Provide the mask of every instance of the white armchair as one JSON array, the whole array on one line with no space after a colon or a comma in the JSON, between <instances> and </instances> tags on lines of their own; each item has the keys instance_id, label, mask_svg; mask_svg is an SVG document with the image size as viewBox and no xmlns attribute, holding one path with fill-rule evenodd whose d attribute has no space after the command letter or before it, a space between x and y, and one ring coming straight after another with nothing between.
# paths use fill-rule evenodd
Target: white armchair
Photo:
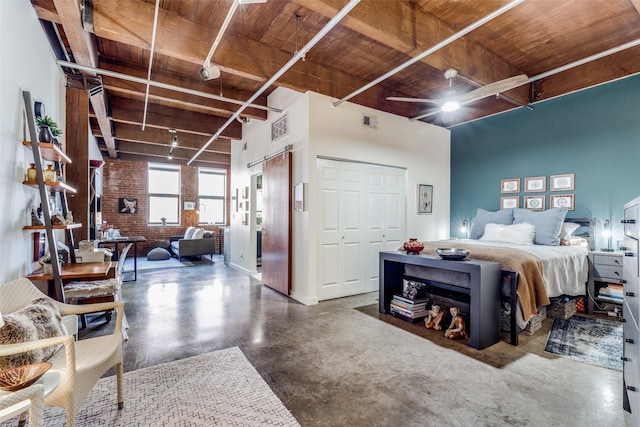
<instances>
[{"instance_id":1,"label":"white armchair","mask_svg":"<svg viewBox=\"0 0 640 427\"><path fill-rule=\"evenodd\" d=\"M122 318L124 311L124 303L120 301L85 305L71 305L52 300L57 306L62 315L90 313L107 310L116 310L115 331L108 335L77 341L71 335L56 337L21 343L0 345L0 357L63 344L64 347L48 360L53 363L52 370L60 373L60 384L45 400L45 405L61 407L66 410L67 426L71 427L75 425L75 415L99 378L113 366L116 366L117 384L117 403L120 410L123 406L122 377L123 373L122 358ZM0 313L8 314L27 306L33 299L45 297L28 279L22 278L0 285Z\"/></svg>"}]
</instances>

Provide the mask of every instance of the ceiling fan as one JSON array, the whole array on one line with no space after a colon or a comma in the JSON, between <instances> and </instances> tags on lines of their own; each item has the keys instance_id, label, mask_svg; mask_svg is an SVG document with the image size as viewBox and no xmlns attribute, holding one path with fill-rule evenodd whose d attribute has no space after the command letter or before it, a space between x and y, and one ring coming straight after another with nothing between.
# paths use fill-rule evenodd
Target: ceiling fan
<instances>
[{"instance_id":1,"label":"ceiling fan","mask_svg":"<svg viewBox=\"0 0 640 427\"><path fill-rule=\"evenodd\" d=\"M394 101L438 104L439 108L434 114L441 111L445 113L455 111L465 104L471 103L489 96L496 95L524 84L529 80L528 76L524 74L515 76L488 84L461 95L456 95L453 86L453 79L458 76L457 70L450 68L445 71L444 76L449 82L449 92L446 97L436 99L422 98L394 97L387 97L385 100Z\"/></svg>"}]
</instances>

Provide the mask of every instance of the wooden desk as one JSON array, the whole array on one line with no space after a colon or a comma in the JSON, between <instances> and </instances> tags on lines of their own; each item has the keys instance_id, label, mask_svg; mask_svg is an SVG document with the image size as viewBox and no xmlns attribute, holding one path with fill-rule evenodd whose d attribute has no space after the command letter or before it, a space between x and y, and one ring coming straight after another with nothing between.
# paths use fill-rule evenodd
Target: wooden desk
<instances>
[{"instance_id":1,"label":"wooden desk","mask_svg":"<svg viewBox=\"0 0 640 427\"><path fill-rule=\"evenodd\" d=\"M114 277L113 264L110 260L106 262L90 263L80 263L66 264L61 271L61 278L63 283L75 280L96 280L105 279L110 277ZM60 301L55 291L54 280L53 274L43 274L43 270L41 267L25 277L31 280L48 280L48 293L51 297Z\"/></svg>"},{"instance_id":2,"label":"wooden desk","mask_svg":"<svg viewBox=\"0 0 640 427\"><path fill-rule=\"evenodd\" d=\"M99 240L98 246L111 245L115 246L114 256L113 256L112 260L117 261L119 256L119 252L118 248L119 244L133 243L134 255L133 253L134 267L133 274L134 272L133 280L122 280L125 281L137 281L137 244L148 241L145 237L141 236L129 236L127 237L121 237L113 239L105 239Z\"/></svg>"}]
</instances>

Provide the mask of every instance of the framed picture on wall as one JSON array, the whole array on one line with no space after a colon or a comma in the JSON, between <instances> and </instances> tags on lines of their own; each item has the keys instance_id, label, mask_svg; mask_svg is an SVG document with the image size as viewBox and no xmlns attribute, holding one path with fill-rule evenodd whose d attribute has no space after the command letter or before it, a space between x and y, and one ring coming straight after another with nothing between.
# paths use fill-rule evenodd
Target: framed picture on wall
<instances>
[{"instance_id":1,"label":"framed picture on wall","mask_svg":"<svg viewBox=\"0 0 640 427\"><path fill-rule=\"evenodd\" d=\"M565 207L569 210L573 211L575 209L574 198L574 194L559 194L557 195L550 195L550 202L551 208L561 207Z\"/></svg>"},{"instance_id":2,"label":"framed picture on wall","mask_svg":"<svg viewBox=\"0 0 640 427\"><path fill-rule=\"evenodd\" d=\"M540 176L538 177L529 177L525 178L525 183L524 187L526 192L546 192L546 176Z\"/></svg>"},{"instance_id":3,"label":"framed picture on wall","mask_svg":"<svg viewBox=\"0 0 640 427\"><path fill-rule=\"evenodd\" d=\"M538 196L524 196L524 208L531 210L545 210L545 195L540 195Z\"/></svg>"},{"instance_id":4,"label":"framed picture on wall","mask_svg":"<svg viewBox=\"0 0 640 427\"><path fill-rule=\"evenodd\" d=\"M575 184L575 178L574 174L562 174L558 175L550 175L550 191L570 191L574 190Z\"/></svg>"},{"instance_id":5,"label":"framed picture on wall","mask_svg":"<svg viewBox=\"0 0 640 427\"><path fill-rule=\"evenodd\" d=\"M500 209L517 208L519 208L519 196L505 196L500 198Z\"/></svg>"},{"instance_id":6,"label":"framed picture on wall","mask_svg":"<svg viewBox=\"0 0 640 427\"><path fill-rule=\"evenodd\" d=\"M501 182L501 193L519 193L520 191L520 178L510 178L508 179L502 179Z\"/></svg>"},{"instance_id":7,"label":"framed picture on wall","mask_svg":"<svg viewBox=\"0 0 640 427\"><path fill-rule=\"evenodd\" d=\"M432 213L433 187L432 185L418 184L418 190L417 205L418 203L417 213L420 214Z\"/></svg>"},{"instance_id":8,"label":"framed picture on wall","mask_svg":"<svg viewBox=\"0 0 640 427\"><path fill-rule=\"evenodd\" d=\"M119 198L119 213L130 214L135 214L137 211L137 199L135 198Z\"/></svg>"}]
</instances>

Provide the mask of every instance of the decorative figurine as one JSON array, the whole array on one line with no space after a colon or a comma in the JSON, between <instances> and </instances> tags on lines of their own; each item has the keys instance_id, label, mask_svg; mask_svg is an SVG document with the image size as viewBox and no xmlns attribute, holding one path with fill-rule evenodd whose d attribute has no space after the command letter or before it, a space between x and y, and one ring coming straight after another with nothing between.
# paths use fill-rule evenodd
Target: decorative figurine
<instances>
[{"instance_id":1,"label":"decorative figurine","mask_svg":"<svg viewBox=\"0 0 640 427\"><path fill-rule=\"evenodd\" d=\"M408 299L413 300L414 300L417 295L420 285L420 283L412 282L407 280L405 288L403 291L403 296Z\"/></svg>"},{"instance_id":2,"label":"decorative figurine","mask_svg":"<svg viewBox=\"0 0 640 427\"><path fill-rule=\"evenodd\" d=\"M31 209L31 225L34 226L42 226L44 225L33 209Z\"/></svg>"},{"instance_id":3,"label":"decorative figurine","mask_svg":"<svg viewBox=\"0 0 640 427\"><path fill-rule=\"evenodd\" d=\"M459 309L456 307L451 307L450 311L452 318L451 324L446 331L444 335L450 339L458 339L462 338L469 339L466 329L463 317L459 313Z\"/></svg>"},{"instance_id":4,"label":"decorative figurine","mask_svg":"<svg viewBox=\"0 0 640 427\"><path fill-rule=\"evenodd\" d=\"M54 225L65 225L66 223L65 219L59 214L53 214L51 218L51 223Z\"/></svg>"},{"instance_id":5,"label":"decorative figurine","mask_svg":"<svg viewBox=\"0 0 640 427\"><path fill-rule=\"evenodd\" d=\"M431 309L428 311L428 315L425 321L425 327L428 329L442 330L441 322L445 312L441 308L439 305L433 305Z\"/></svg>"}]
</instances>

